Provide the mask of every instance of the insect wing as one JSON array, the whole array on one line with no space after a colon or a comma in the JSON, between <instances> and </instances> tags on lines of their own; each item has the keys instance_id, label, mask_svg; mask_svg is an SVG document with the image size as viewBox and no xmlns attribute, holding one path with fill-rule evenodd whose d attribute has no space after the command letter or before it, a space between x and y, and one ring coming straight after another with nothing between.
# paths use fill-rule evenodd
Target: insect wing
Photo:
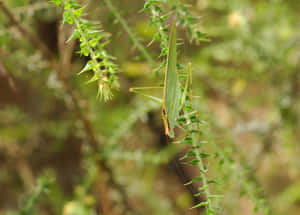
<instances>
[{"instance_id":1,"label":"insect wing","mask_svg":"<svg viewBox=\"0 0 300 215\"><path fill-rule=\"evenodd\" d=\"M180 107L181 92L177 72L176 70L177 66L177 61L176 38L176 26L177 25L173 24L170 35L169 42L169 47L167 59L167 69L165 73L165 84L164 88L163 109L163 113L164 121L167 121L168 123L164 122L165 126L168 126L167 133L170 137L174 136L173 128L174 129L178 115L179 115Z\"/></svg>"}]
</instances>

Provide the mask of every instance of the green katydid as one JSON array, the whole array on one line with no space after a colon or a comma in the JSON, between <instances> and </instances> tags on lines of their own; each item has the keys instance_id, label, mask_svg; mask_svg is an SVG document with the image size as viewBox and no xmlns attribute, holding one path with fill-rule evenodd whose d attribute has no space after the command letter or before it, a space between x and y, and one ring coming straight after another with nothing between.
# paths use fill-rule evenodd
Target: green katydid
<instances>
[{"instance_id":1,"label":"green katydid","mask_svg":"<svg viewBox=\"0 0 300 215\"><path fill-rule=\"evenodd\" d=\"M177 61L176 38L176 26L177 25L173 24L170 34L169 41L169 46L167 58L167 64L166 68L165 75L163 90L163 99L156 98L156 97L144 94L138 91L142 89L160 88L162 87L150 87L130 88L130 92L135 92L147 97L161 104L162 104L162 117L164 125L165 130L165 134L172 138L174 137L174 128L176 124L176 120L178 119L180 111L185 101L186 96L188 88L189 76L186 80L186 82L183 93L181 92L180 83L178 78L177 67Z\"/></svg>"}]
</instances>

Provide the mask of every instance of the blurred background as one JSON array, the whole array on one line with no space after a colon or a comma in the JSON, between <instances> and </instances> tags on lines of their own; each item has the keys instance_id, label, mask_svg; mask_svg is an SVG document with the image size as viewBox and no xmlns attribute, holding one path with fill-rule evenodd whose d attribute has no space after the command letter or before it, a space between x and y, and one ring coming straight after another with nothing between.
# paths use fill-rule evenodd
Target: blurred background
<instances>
[{"instance_id":1,"label":"blurred background","mask_svg":"<svg viewBox=\"0 0 300 215\"><path fill-rule=\"evenodd\" d=\"M14 24L1 7L0 18L0 214L51 214L76 215L97 214L102 203L102 214L140 214L147 215L204 214L201 208L190 210L192 206L203 199L195 196L197 185L182 185L198 175L197 169L174 163L187 150L185 146L168 144L164 135L161 117L161 107L140 96L130 93L128 89L134 86L157 86L163 83L163 75L152 72L161 60L159 56L160 50L158 42L148 45L157 30L149 24L149 14L141 11L145 1L137 0L112 0L114 5L153 58L157 65L150 65L133 46L132 42L111 12L101 0L80 1L85 6L86 19L101 22L102 29L111 34L111 41L107 48L109 53L116 58L115 62L119 67L120 90L115 90L113 99L105 103L96 99L97 84L85 84L92 74L77 75L88 59L75 53L79 50L78 40L65 43L72 30L71 25L61 25L62 10L44 0L3 0L6 7L18 22ZM208 168L208 177L218 183L210 185L211 193L223 195L213 202L219 214L241 215L254 214L279 214L300 215L300 209L300 70L300 0L181 0L190 5L189 10L199 17L200 30L206 33L211 41L198 44L189 42L188 36L183 28L178 28L178 36L181 40L178 50L180 63L192 62L193 84L193 94L199 96L194 102L203 120L207 122L202 134L207 141L203 150L211 155L204 161ZM35 45L24 36L18 25L22 26L45 44L59 65L56 71ZM95 141L101 148L96 153L89 143ZM161 96L159 89L154 95Z\"/></svg>"}]
</instances>

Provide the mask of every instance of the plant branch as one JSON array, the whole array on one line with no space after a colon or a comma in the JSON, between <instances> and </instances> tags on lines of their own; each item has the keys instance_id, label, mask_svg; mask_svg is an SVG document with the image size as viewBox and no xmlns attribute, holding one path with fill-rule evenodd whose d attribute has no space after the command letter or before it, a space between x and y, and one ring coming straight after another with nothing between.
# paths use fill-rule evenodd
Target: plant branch
<instances>
[{"instance_id":1,"label":"plant branch","mask_svg":"<svg viewBox=\"0 0 300 215\"><path fill-rule=\"evenodd\" d=\"M71 30L73 30L73 28L69 28L66 26L60 26L62 27L58 27L58 36L57 34L58 40L58 47L59 53L60 59L59 57L60 71L64 77L68 77L68 76L71 71L71 63L73 51L75 47L76 42L77 41L73 40L68 43L65 42L67 39L69 35Z\"/></svg>"},{"instance_id":2,"label":"plant branch","mask_svg":"<svg viewBox=\"0 0 300 215\"><path fill-rule=\"evenodd\" d=\"M79 104L80 104L79 100L77 96L72 89L70 85L68 80L59 72L57 63L54 56L48 48L34 35L25 29L18 21L11 12L4 4L2 0L0 0L0 8L8 18L12 25L16 26L18 30L22 33L22 35L26 38L38 49L39 49L44 57L51 62L50 65L56 72L60 81L62 82L64 90L70 95L76 112L80 120L83 124L88 139L95 154L99 151L100 142L97 139L90 120L85 116L89 114L84 114ZM122 197L122 202L128 211L133 211L133 210L128 201L127 196L125 190L115 179L113 173L104 160L98 160L98 168L100 173L100 178L104 179L103 174L107 174L109 181L113 187L117 189L120 193ZM103 188L103 186L100 186L100 193L105 195L106 191ZM105 202L112 202L107 196L100 195L103 197L101 198L106 198ZM103 213L103 206L101 205ZM112 203L109 205L113 205ZM111 214L105 213L109 215Z\"/></svg>"},{"instance_id":3,"label":"plant branch","mask_svg":"<svg viewBox=\"0 0 300 215\"><path fill-rule=\"evenodd\" d=\"M137 37L130 28L127 23L123 18L119 12L114 6L110 0L104 0L105 3L110 10L116 18L117 20L123 28L124 30L128 35L134 44L134 45L142 54L145 58L151 65L155 65L155 62L151 55L149 53L141 43Z\"/></svg>"},{"instance_id":4,"label":"plant branch","mask_svg":"<svg viewBox=\"0 0 300 215\"><path fill-rule=\"evenodd\" d=\"M5 5L2 0L0 0L0 8L8 18L12 25L16 26L19 31L29 40L32 44L40 49L42 53L47 59L52 58L52 54L50 50L37 38L30 32L27 31L18 21L13 14Z\"/></svg>"},{"instance_id":5,"label":"plant branch","mask_svg":"<svg viewBox=\"0 0 300 215\"><path fill-rule=\"evenodd\" d=\"M199 169L202 180L202 187L204 187L206 188L202 191L205 193L207 201L207 208L212 208L212 205L210 197L210 193L208 185L208 181L205 174L205 170L203 162L199 152L199 150L194 150L196 159L199 160L198 164L197 164ZM196 141L195 143L196 138L193 138L193 147L196 148L197 146ZM195 136L197 135L195 134L194 134Z\"/></svg>"},{"instance_id":6,"label":"plant branch","mask_svg":"<svg viewBox=\"0 0 300 215\"><path fill-rule=\"evenodd\" d=\"M11 89L15 92L19 91L18 90L18 88L17 88L15 83L12 77L8 74L4 65L2 61L1 56L0 57L0 78L3 77L6 79Z\"/></svg>"}]
</instances>

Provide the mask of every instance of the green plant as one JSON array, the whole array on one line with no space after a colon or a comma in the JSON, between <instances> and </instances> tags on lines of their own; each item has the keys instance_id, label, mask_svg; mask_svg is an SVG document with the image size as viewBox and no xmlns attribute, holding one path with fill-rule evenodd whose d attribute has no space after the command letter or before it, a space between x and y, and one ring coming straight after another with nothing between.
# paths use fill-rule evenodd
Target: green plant
<instances>
[{"instance_id":1,"label":"green plant","mask_svg":"<svg viewBox=\"0 0 300 215\"><path fill-rule=\"evenodd\" d=\"M75 28L72 34L68 40L78 39L80 42L80 49L79 54L90 58L84 67L78 74L81 74L88 71L93 71L93 77L86 83L97 82L98 90L97 97L106 101L112 98L112 89L120 87L116 75L118 71L117 66L113 62L113 57L108 54L104 48L108 43L108 34L99 29L98 25L91 21L82 18L82 13L85 8L80 5L72 0L52 0L51 2L63 8L63 23L74 25Z\"/></svg>"},{"instance_id":2,"label":"green plant","mask_svg":"<svg viewBox=\"0 0 300 215\"><path fill-rule=\"evenodd\" d=\"M165 135L171 138L175 138L174 130L175 126L182 127L185 131L185 137L182 142L187 145L191 145L191 149L182 159L192 158L193 159L184 163L190 165L197 166L201 176L196 177L185 185L189 185L200 180L202 183L202 187L200 187L195 195L198 196L205 194L206 201L197 204L191 208L193 209L204 206L208 215L214 214L216 213L212 205L211 199L216 196L210 194L208 184L214 182L206 179L206 170L201 159L208 157L208 154L199 152L200 145L198 144L200 131L200 120L192 107L191 98L192 98L191 91L192 91L191 86L192 81L191 72L191 65L189 65L189 71L181 76L185 76L185 84L183 87L180 83L179 75L177 69L177 49L176 44L177 40L176 33L176 24L173 24L172 29L170 32L167 59L167 65L164 83L163 92L164 98L161 100L154 97L146 95L142 93L141 94L162 104L162 115L165 131ZM144 89L142 88L131 88L131 91L136 92L137 89ZM183 115L180 115L180 111L183 111Z\"/></svg>"},{"instance_id":3,"label":"green plant","mask_svg":"<svg viewBox=\"0 0 300 215\"><path fill-rule=\"evenodd\" d=\"M208 41L206 34L202 33L199 29L199 25L197 23L198 19L187 9L188 7L187 5L177 0L173 1L163 0L146 0L144 6L143 11L150 13L150 19L149 24L154 26L158 30L154 35L152 40L150 44L156 41L160 41L160 50L161 48L160 56L163 60L162 64L160 65L159 69L161 69L166 65L166 61L164 61L164 57L167 55L168 49L168 25L166 24L166 20L175 16L178 21L178 24L181 25L188 30L189 35L191 41L195 40L198 43L202 41ZM167 6L167 10L163 9Z\"/></svg>"},{"instance_id":4,"label":"green plant","mask_svg":"<svg viewBox=\"0 0 300 215\"><path fill-rule=\"evenodd\" d=\"M49 175L46 174L38 178L36 186L31 191L30 193L23 197L19 207L19 210L15 212L8 213L6 214L17 215L25 215L36 214L36 212L37 204L47 195L49 195L49 190L51 187L52 182L53 184L53 178Z\"/></svg>"},{"instance_id":5,"label":"green plant","mask_svg":"<svg viewBox=\"0 0 300 215\"><path fill-rule=\"evenodd\" d=\"M53 4L46 2L15 0L4 2L0 0L0 59L0 80L1 84L0 103L0 155L1 159L0 188L6 198L0 198L0 213L21 214L88 214L121 215L138 214L169 215L190 214L188 208L193 208L192 213L199 214L297 214L299 197L296 184L299 179L298 145L299 133L299 45L298 16L299 7L296 0L287 1L279 0L270 2L241 0L235 1L132 0L128 2L119 0L101 0L84 2L72 0L52 0ZM147 97L159 102L160 106L128 92L131 86L154 86L159 86ZM55 186L43 186L34 179L46 168L54 171L57 179ZM111 102L101 102L94 97L93 88L82 84L87 77L98 86L97 97L105 101L114 98ZM175 22L180 40L176 39L171 27ZM80 71L81 76L74 76L68 71ZM151 70L158 67L157 72L153 77Z\"/></svg>"}]
</instances>

